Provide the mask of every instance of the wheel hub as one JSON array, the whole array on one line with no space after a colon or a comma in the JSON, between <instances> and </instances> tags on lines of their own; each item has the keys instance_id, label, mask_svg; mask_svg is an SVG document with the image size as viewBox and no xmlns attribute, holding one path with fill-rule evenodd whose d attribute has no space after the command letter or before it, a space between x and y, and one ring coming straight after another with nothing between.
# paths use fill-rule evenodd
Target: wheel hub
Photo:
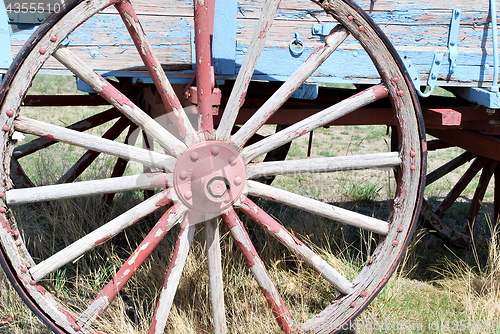
<instances>
[{"instance_id":1,"label":"wheel hub","mask_svg":"<svg viewBox=\"0 0 500 334\"><path fill-rule=\"evenodd\" d=\"M228 144L217 141L204 141L196 144L187 149L179 158L174 169L174 186L179 199L188 207L199 212L206 213L212 213L219 212L229 207L235 200L239 198L245 186L246 172L244 161L236 150Z\"/></svg>"}]
</instances>

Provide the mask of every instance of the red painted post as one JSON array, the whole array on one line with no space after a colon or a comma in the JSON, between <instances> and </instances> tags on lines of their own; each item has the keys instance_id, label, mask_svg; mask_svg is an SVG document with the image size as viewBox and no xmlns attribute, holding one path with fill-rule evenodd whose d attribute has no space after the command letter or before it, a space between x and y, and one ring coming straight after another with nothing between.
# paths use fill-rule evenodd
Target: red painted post
<instances>
[{"instance_id":1,"label":"red painted post","mask_svg":"<svg viewBox=\"0 0 500 334\"><path fill-rule=\"evenodd\" d=\"M214 71L212 63L212 41L214 25L214 18L215 0L194 0L195 16L195 40L196 62L196 76L197 96L199 112L201 116L201 128L204 133L208 133L213 135L213 128L212 93L215 85L214 78Z\"/></svg>"}]
</instances>

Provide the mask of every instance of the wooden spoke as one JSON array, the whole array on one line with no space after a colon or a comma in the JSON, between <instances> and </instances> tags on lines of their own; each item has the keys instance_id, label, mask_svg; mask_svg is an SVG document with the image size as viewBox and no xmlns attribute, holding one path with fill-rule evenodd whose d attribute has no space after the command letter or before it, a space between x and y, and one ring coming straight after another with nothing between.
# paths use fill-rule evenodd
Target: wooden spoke
<instances>
[{"instance_id":1,"label":"wooden spoke","mask_svg":"<svg viewBox=\"0 0 500 334\"><path fill-rule=\"evenodd\" d=\"M167 171L172 171L175 165L176 159L170 156L117 142L62 127L39 121L27 118L23 116L19 116L14 123L16 130L25 133L33 134L42 137L48 138L89 149L89 150L101 152L123 158L123 159L136 161L148 166L164 169Z\"/></svg>"},{"instance_id":2,"label":"wooden spoke","mask_svg":"<svg viewBox=\"0 0 500 334\"><path fill-rule=\"evenodd\" d=\"M120 192L139 189L165 188L172 184L171 175L163 173L151 173L149 174L142 174L98 180L76 182L72 183L59 184L29 188L15 189L8 190L5 195L8 204L13 205L71 198Z\"/></svg>"},{"instance_id":3,"label":"wooden spoke","mask_svg":"<svg viewBox=\"0 0 500 334\"><path fill-rule=\"evenodd\" d=\"M232 140L238 147L242 147L291 96L318 68L338 47L347 37L349 33L340 25L333 29L331 34L326 37L325 44L313 52L307 59L292 75L252 116L240 129L236 134L232 136Z\"/></svg>"},{"instance_id":4,"label":"wooden spoke","mask_svg":"<svg viewBox=\"0 0 500 334\"><path fill-rule=\"evenodd\" d=\"M459 167L463 165L476 156L472 152L466 151L457 157L430 173L426 177L426 186L427 186L438 180L442 177L446 175L454 170Z\"/></svg>"},{"instance_id":5,"label":"wooden spoke","mask_svg":"<svg viewBox=\"0 0 500 334\"><path fill-rule=\"evenodd\" d=\"M351 211L322 202L270 186L249 180L247 182L249 194L274 201L337 221L344 224L357 227L383 235L387 234L389 230L389 225L387 222Z\"/></svg>"},{"instance_id":6,"label":"wooden spoke","mask_svg":"<svg viewBox=\"0 0 500 334\"><path fill-rule=\"evenodd\" d=\"M252 219L302 260L319 273L329 282L337 288L342 294L346 295L351 293L353 289L353 284L324 260L292 234L282 225L260 208L248 198L242 196L242 205L238 208Z\"/></svg>"},{"instance_id":7,"label":"wooden spoke","mask_svg":"<svg viewBox=\"0 0 500 334\"><path fill-rule=\"evenodd\" d=\"M278 323L285 333L290 333L294 325L291 315L268 273L262 260L258 254L243 224L233 209L230 209L228 212L222 215L223 220L229 229L239 249L243 255L263 293Z\"/></svg>"},{"instance_id":8,"label":"wooden spoke","mask_svg":"<svg viewBox=\"0 0 500 334\"><path fill-rule=\"evenodd\" d=\"M11 161L10 162L10 176L16 188L24 188L35 187L35 186L28 176L26 174L24 170L16 158L12 157Z\"/></svg>"},{"instance_id":9,"label":"wooden spoke","mask_svg":"<svg viewBox=\"0 0 500 334\"><path fill-rule=\"evenodd\" d=\"M139 126L156 140L162 147L175 156L179 156L185 149L186 145L174 136L137 106L99 74L94 71L67 48L60 48L52 55L59 61L94 90L133 122Z\"/></svg>"},{"instance_id":10,"label":"wooden spoke","mask_svg":"<svg viewBox=\"0 0 500 334\"><path fill-rule=\"evenodd\" d=\"M217 130L217 140L227 141L229 139L239 111L244 101L248 88L249 84L254 73L257 62L264 46L267 34L271 26L281 0L267 0L263 8L258 25L255 30L241 68L236 79L234 86L224 110L220 124Z\"/></svg>"},{"instance_id":11,"label":"wooden spoke","mask_svg":"<svg viewBox=\"0 0 500 334\"><path fill-rule=\"evenodd\" d=\"M494 209L493 224L499 224L500 212L500 164L498 164L495 170L494 175L494 181L495 179L494 188Z\"/></svg>"},{"instance_id":12,"label":"wooden spoke","mask_svg":"<svg viewBox=\"0 0 500 334\"><path fill-rule=\"evenodd\" d=\"M371 103L388 96L388 92L384 85L376 85L365 90L356 95L342 101L313 115L282 130L260 141L245 148L242 152L244 158L247 162L257 157L281 146L319 127L324 126L335 120ZM256 131L259 127L251 127Z\"/></svg>"},{"instance_id":13,"label":"wooden spoke","mask_svg":"<svg viewBox=\"0 0 500 334\"><path fill-rule=\"evenodd\" d=\"M146 216L154 212L164 206L171 204L173 199L170 190L168 189L155 195L139 204L90 233L48 258L31 268L30 272L34 280L37 281L43 278L50 273L69 263L78 259L92 249L106 242L117 234Z\"/></svg>"},{"instance_id":14,"label":"wooden spoke","mask_svg":"<svg viewBox=\"0 0 500 334\"><path fill-rule=\"evenodd\" d=\"M100 154L100 152L93 151L89 150L56 182L59 183L67 183L72 182L86 170L91 164ZM108 131L106 131L102 137L103 138L111 140L115 140L124 130L130 124L128 120L124 118L120 118Z\"/></svg>"},{"instance_id":15,"label":"wooden spoke","mask_svg":"<svg viewBox=\"0 0 500 334\"><path fill-rule=\"evenodd\" d=\"M368 169L380 169L393 168L401 164L401 160L398 152L387 152L385 153L378 153L361 155L357 155L341 157L331 157L281 161L275 161L255 163L249 164L247 168L247 178L251 179L264 176L271 176L298 173L319 173Z\"/></svg>"},{"instance_id":16,"label":"wooden spoke","mask_svg":"<svg viewBox=\"0 0 500 334\"><path fill-rule=\"evenodd\" d=\"M122 158L118 158L114 166L111 174L111 178L123 176L127 167L128 161ZM132 124L129 128L125 141L129 145L134 146L137 140L139 133L137 125ZM103 194L103 203L106 203L107 205L111 205L115 194L113 193Z\"/></svg>"},{"instance_id":17,"label":"wooden spoke","mask_svg":"<svg viewBox=\"0 0 500 334\"><path fill-rule=\"evenodd\" d=\"M112 108L100 113L70 125L66 128L78 131L84 131L106 123L120 116L119 112L113 107ZM25 144L19 145L14 149L13 156L18 159L25 156L33 153L41 149L48 147L58 142L47 138L38 138Z\"/></svg>"},{"instance_id":18,"label":"wooden spoke","mask_svg":"<svg viewBox=\"0 0 500 334\"><path fill-rule=\"evenodd\" d=\"M193 217L192 215L188 214L185 219L177 241L175 247L174 251L166 276L163 288L158 301L153 319L148 334L160 334L164 333L166 324L180 279L189 251L194 235L196 229L196 225L198 217Z\"/></svg>"},{"instance_id":19,"label":"wooden spoke","mask_svg":"<svg viewBox=\"0 0 500 334\"><path fill-rule=\"evenodd\" d=\"M222 274L222 266L220 240L219 227L217 218L209 219L205 224L207 256L208 260L209 282L209 288L212 311L212 318L214 329L214 333L219 334L227 334L227 329L224 296L224 286Z\"/></svg>"},{"instance_id":20,"label":"wooden spoke","mask_svg":"<svg viewBox=\"0 0 500 334\"><path fill-rule=\"evenodd\" d=\"M77 323L84 328L91 325L106 309L115 299L118 294L153 251L163 239L174 225L183 217L186 211L185 207L172 206L166 211L157 223L144 239L114 276L110 282L100 291L98 295L85 311L80 314Z\"/></svg>"},{"instance_id":21,"label":"wooden spoke","mask_svg":"<svg viewBox=\"0 0 500 334\"><path fill-rule=\"evenodd\" d=\"M488 161L487 158L482 157L480 158L476 158L472 164L470 165L468 169L440 204L434 211L438 218L442 218L445 213L453 204L460 195L478 172L485 166Z\"/></svg>"},{"instance_id":22,"label":"wooden spoke","mask_svg":"<svg viewBox=\"0 0 500 334\"><path fill-rule=\"evenodd\" d=\"M472 233L474 224L480 209L482 205L482 202L492 176L498 164L495 160L490 160L484 167L480 176L478 184L473 197L466 217L467 217L468 231Z\"/></svg>"},{"instance_id":23,"label":"wooden spoke","mask_svg":"<svg viewBox=\"0 0 500 334\"><path fill-rule=\"evenodd\" d=\"M196 132L188 118L173 88L168 80L162 67L152 48L135 11L129 0L117 3L115 6L120 14L148 71L159 93L165 108L165 112L169 119L177 128L183 140L188 146L198 141Z\"/></svg>"}]
</instances>

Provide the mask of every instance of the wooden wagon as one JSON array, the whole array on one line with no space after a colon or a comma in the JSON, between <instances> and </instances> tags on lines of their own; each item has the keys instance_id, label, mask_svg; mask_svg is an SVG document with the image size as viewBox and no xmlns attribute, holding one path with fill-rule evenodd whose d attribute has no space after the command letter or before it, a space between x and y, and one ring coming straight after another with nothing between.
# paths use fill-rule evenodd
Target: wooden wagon
<instances>
[{"instance_id":1,"label":"wooden wagon","mask_svg":"<svg viewBox=\"0 0 500 334\"><path fill-rule=\"evenodd\" d=\"M425 220L447 240L466 246L490 179L500 176L498 141L498 63L495 2L478 1L473 8L466 1L379 0L352 2L348 0L307 1L303 0L182 0L132 1L105 0L20 2L7 0L0 10L0 65L3 75L0 116L1 136L0 261L16 290L34 312L56 333L114 333L113 322L130 322L129 332L164 333L174 310L182 309L175 292L186 287L182 277L197 228L205 231L203 258L208 262L206 287L211 313L208 329L216 333L234 332L238 316L230 310L239 296L227 294L227 271L240 270L235 276L242 282L249 268L266 310L284 333L331 333L341 330L369 304L391 276L411 239L422 201ZM344 206L336 195L348 186L383 178L391 184L375 208L367 211L361 200ZM468 162L473 161L449 194L433 208L425 201L424 187ZM462 230L445 223L446 212L480 171L480 179ZM315 298L296 297L272 269L273 263L263 255L278 248L284 270ZM426 152L452 146L462 147L466 152L433 171L426 180ZM43 92L30 90L45 75L76 79L80 93L67 91L68 80L51 80ZM346 125L360 127L345 147L343 136L329 137L328 132ZM319 229L345 237L344 244L317 242ZM32 162L40 158L60 174L54 176ZM100 274L103 278L92 292L82 285ZM309 148L295 153L291 142L308 141ZM440 87L452 92L455 97L430 95ZM341 261L354 253L355 265L347 265ZM149 319L146 327L138 324L139 313ZM153 273L156 269L163 273L159 285ZM239 250L241 256L227 256L231 248ZM496 187L494 219L499 215ZM324 294L316 296L315 286L320 285ZM73 295L61 292L70 285ZM427 143L426 132L436 138ZM168 233L173 241L161 242ZM376 135L365 126L377 127ZM113 161L106 170L103 161ZM247 264L238 268L236 260Z\"/></svg>"}]
</instances>

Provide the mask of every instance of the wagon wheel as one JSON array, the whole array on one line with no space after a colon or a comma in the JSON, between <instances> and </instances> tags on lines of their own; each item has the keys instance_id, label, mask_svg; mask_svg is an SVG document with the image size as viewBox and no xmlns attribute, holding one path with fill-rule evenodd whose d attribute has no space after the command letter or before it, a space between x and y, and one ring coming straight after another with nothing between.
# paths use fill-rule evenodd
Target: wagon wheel
<instances>
[{"instance_id":1,"label":"wagon wheel","mask_svg":"<svg viewBox=\"0 0 500 334\"><path fill-rule=\"evenodd\" d=\"M488 237L484 228L480 228L477 223L479 216L485 214L482 210L484 197L489 187L493 185L494 201L491 220L495 225L498 221L500 212L498 196L500 173L498 161L499 157L494 148L500 143L497 137L463 130L446 130L444 134L442 130L431 130L431 134L441 137L445 140L439 139L429 143L429 150L437 150L456 145L465 149L463 153L440 166L427 175L426 186L430 185L451 173L462 167L464 171L456 182L442 198L431 205L425 200L422 207L422 216L425 222L445 240L458 247L469 247L472 242L483 244ZM465 207L464 213L460 218L453 214L452 207L463 194L467 187L474 187L474 194L469 201L462 203Z\"/></svg>"},{"instance_id":2,"label":"wagon wheel","mask_svg":"<svg viewBox=\"0 0 500 334\"><path fill-rule=\"evenodd\" d=\"M255 33L218 126L214 126L212 111L210 57L206 57L210 38L210 11L195 0L196 34L199 125L192 126L159 66L130 2L83 1L71 3L61 12L48 19L19 55L3 81L0 121L2 125L2 200L0 234L2 243L1 262L16 289L26 302L56 333L87 333L118 332L111 323L137 319L140 306L154 305L141 315L149 316L149 333L163 333L174 305L174 295L183 288L179 284L197 227L205 228L208 265L208 286L214 332L228 332L224 296L223 261L235 261L239 258L222 259L218 224L220 218L253 274L272 315L283 332L333 333L361 312L387 282L409 242L418 210L424 167L423 137L417 99L394 49L363 11L348 1L314 3L338 21L338 25L285 83L231 136L240 107L280 1L270 0L265 4ZM163 152L154 152L23 116L21 102L37 71L51 56L84 81L125 116L139 126L161 146ZM179 131L179 138L173 135L117 90L61 43L71 32L101 10L113 4L121 15L166 107L168 119ZM152 167L160 172L19 189L12 189L9 174L15 144L14 131L40 136ZM244 145L280 107L349 36L355 37L370 56L382 81L251 145ZM257 158L301 136L370 105L379 99L392 103L390 122L399 133L400 143L397 152L380 152L371 147L366 151L352 155L258 163ZM152 188L156 189L155 195L64 243L49 245L50 255L40 256L29 237L32 228L29 204ZM397 186L386 200L390 212L373 216L362 212L359 206L347 209L328 203L330 192L323 193L325 200L301 193L301 188L287 189L286 182L271 186L251 180L261 176L278 176L284 179L290 174L311 175L316 178L326 175L332 187L347 173L352 176L364 170L397 169ZM269 240L279 242L296 265L285 267L289 274L299 278L301 286L326 286L323 295L301 306L271 270L271 265L258 255L265 249L255 246L247 231L251 219L267 233ZM355 251L347 246L336 251L306 238L316 225L343 226L352 233L362 235L376 245L357 255L357 264L350 269L340 259L340 255ZM139 305L125 291L143 271L153 271L163 263L167 273L157 299L143 300L154 283L154 277L137 289ZM81 278L87 280L102 272L114 257L124 261L95 292L79 288ZM168 231L176 234L170 260L155 252ZM53 226L37 242L45 245L64 233L64 226ZM280 217L281 209L275 212L264 200L288 207L289 217ZM81 272L82 264L101 261L103 265L94 271ZM156 211L162 214L152 229L142 218L151 216ZM50 289L49 283L72 287L69 297L60 288ZM129 239L131 234L143 238L134 245ZM293 219L304 214L307 225ZM127 333L143 328L126 327ZM254 203L249 196L262 198ZM180 224L180 230L169 230ZM133 228L133 233L120 237ZM246 277L243 270L237 277Z\"/></svg>"}]
</instances>

